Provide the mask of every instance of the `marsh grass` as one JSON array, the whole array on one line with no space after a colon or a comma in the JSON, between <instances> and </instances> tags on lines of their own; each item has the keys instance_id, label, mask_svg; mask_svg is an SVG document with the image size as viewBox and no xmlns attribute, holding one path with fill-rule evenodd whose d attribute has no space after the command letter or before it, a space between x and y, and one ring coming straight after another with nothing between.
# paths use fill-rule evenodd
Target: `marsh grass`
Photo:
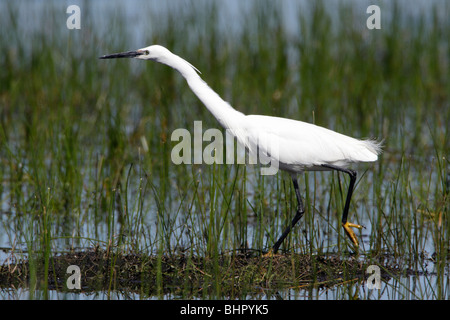
<instances>
[{"instance_id":1,"label":"marsh grass","mask_svg":"<svg viewBox=\"0 0 450 320\"><path fill-rule=\"evenodd\" d=\"M187 258L185 284L189 282L188 273L203 273L205 282L214 289L204 291L204 297L223 297L221 277L224 253L267 251L292 218L296 201L289 176L283 173L271 177L261 176L257 168L240 165L173 165L170 156L172 148L171 133L179 127L193 132L193 121L202 120L204 130L219 126L176 72L158 64L135 61L98 61L99 55L160 43L184 57L202 71L202 77L217 92L242 112L288 117L315 123L352 136L384 138L384 152L375 165L361 166L351 208L351 220L367 226L360 235L362 256L365 262L381 263L385 259L402 267L403 273L390 275L401 285L392 284L393 297L448 298L449 208L449 134L450 112L449 97L450 29L447 3L440 9L435 3L426 14L408 14L398 3L390 5L381 30L368 30L365 25L366 16L349 3L338 4L334 10L321 1L296 6L294 27L286 25L281 7L272 2L241 5L243 12L252 11L251 18L238 15L240 29L219 18L221 4L213 2L205 6L194 2L192 6L158 11L151 5L143 8L153 19L149 31L135 36L126 16L118 11L101 11L108 17L100 22L93 7L83 3L83 28L77 32L61 27L60 4L45 8L45 28L32 28L18 20L29 11L13 1L2 5L1 18L6 27L1 32L0 115L0 174L2 247L28 258L31 299L38 286L46 296L55 253L80 248L100 247L114 257L129 253L155 257L156 296L163 297L167 273L164 262L181 254ZM300 178L307 214L282 246L282 251L308 255L348 257L353 251L339 223L348 183L347 177L334 173L308 173ZM423 290L413 293L401 276L411 275L408 270L415 270L426 279ZM312 278L320 284L316 260L311 259ZM243 276L249 284L242 292L254 291L252 273ZM352 278L352 270L343 265L344 281ZM207 259L205 265L189 263L200 257ZM270 266L266 271L268 277L278 271ZM43 261L44 274L37 271ZM110 259L111 267L118 261Z\"/></svg>"}]
</instances>

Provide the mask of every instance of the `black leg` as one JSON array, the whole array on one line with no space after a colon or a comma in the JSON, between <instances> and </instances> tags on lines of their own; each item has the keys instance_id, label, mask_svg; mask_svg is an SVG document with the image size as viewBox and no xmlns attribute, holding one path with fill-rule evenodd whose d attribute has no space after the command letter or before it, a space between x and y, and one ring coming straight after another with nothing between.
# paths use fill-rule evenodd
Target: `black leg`
<instances>
[{"instance_id":1,"label":"black leg","mask_svg":"<svg viewBox=\"0 0 450 320\"><path fill-rule=\"evenodd\" d=\"M352 170L339 167L330 165L321 165L324 167L332 169L338 171L346 173L350 176L350 182L347 194L346 200L342 217L342 222L344 225L347 221L347 218L350 204L352 195L353 193L354 187L355 181L356 183L357 174L356 172Z\"/></svg>"},{"instance_id":2,"label":"black leg","mask_svg":"<svg viewBox=\"0 0 450 320\"><path fill-rule=\"evenodd\" d=\"M352 195L353 193L355 182L356 182L357 174L355 171L331 165L321 165L326 168L327 168L346 173L350 176L350 181L349 185L345 204L344 209L342 216L342 224L346 233L355 245L358 246L358 242L356 236L351 228L351 227L362 228L362 226L352 223L348 223L347 219Z\"/></svg>"},{"instance_id":3,"label":"black leg","mask_svg":"<svg viewBox=\"0 0 450 320\"><path fill-rule=\"evenodd\" d=\"M286 228L281 236L274 245L271 251L274 255L276 253L283 242L291 230L299 220L300 220L304 213L304 209L300 194L297 178L293 177L292 179L297 199L298 205L296 213L290 225Z\"/></svg>"}]
</instances>

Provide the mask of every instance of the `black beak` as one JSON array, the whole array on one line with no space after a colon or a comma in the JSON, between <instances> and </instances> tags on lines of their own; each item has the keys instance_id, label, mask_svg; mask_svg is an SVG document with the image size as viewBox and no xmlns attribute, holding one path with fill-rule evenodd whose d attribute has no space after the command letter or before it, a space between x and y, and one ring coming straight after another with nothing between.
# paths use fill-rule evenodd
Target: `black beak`
<instances>
[{"instance_id":1,"label":"black beak","mask_svg":"<svg viewBox=\"0 0 450 320\"><path fill-rule=\"evenodd\" d=\"M116 53L114 54L104 55L98 58L101 59L105 59L122 58L133 58L137 56L142 55L145 53L141 51L127 51L129 52Z\"/></svg>"}]
</instances>

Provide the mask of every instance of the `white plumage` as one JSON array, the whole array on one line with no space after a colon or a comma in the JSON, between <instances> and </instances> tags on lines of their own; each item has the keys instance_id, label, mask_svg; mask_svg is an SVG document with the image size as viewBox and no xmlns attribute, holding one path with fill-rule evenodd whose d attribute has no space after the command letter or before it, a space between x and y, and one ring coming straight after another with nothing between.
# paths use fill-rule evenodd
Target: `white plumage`
<instances>
[{"instance_id":1,"label":"white plumage","mask_svg":"<svg viewBox=\"0 0 450 320\"><path fill-rule=\"evenodd\" d=\"M262 135L272 135L274 140L278 142L279 150L278 159L281 169L291 172L299 172L313 170L326 170L322 165L327 164L342 167L346 167L353 163L360 162L372 162L377 160L380 147L378 143L371 140L359 140L316 125L299 121L284 118L256 115L248 115L243 119L244 123L243 127L248 127L251 131L256 132Z\"/></svg>"}]
</instances>

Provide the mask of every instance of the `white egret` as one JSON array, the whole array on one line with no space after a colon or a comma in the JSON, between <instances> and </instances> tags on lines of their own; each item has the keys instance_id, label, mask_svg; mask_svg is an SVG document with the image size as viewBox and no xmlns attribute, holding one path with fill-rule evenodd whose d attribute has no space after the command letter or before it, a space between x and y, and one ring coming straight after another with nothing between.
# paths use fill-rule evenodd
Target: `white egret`
<instances>
[{"instance_id":1,"label":"white egret","mask_svg":"<svg viewBox=\"0 0 450 320\"><path fill-rule=\"evenodd\" d=\"M377 160L381 150L381 144L374 140L362 140L353 138L313 124L284 118L261 115L246 115L234 109L206 84L199 75L199 71L187 61L160 45L153 45L137 50L101 56L100 59L124 58L135 58L143 60L152 60L166 65L178 71L186 80L191 89L224 128L228 130L248 149L254 151L255 146L272 160L279 164L279 168L290 173L296 194L298 206L294 218L273 246L270 253L276 253L282 243L294 226L304 214L304 208L298 185L297 175L305 171L320 171L335 170L348 174L350 178L347 195L342 216L342 225L346 233L353 243L358 247L358 240L352 228L362 228L362 226L347 221L350 203L357 175L356 171L346 168L351 164L361 162L373 162ZM275 151L273 144L274 140L277 145Z\"/></svg>"}]
</instances>

